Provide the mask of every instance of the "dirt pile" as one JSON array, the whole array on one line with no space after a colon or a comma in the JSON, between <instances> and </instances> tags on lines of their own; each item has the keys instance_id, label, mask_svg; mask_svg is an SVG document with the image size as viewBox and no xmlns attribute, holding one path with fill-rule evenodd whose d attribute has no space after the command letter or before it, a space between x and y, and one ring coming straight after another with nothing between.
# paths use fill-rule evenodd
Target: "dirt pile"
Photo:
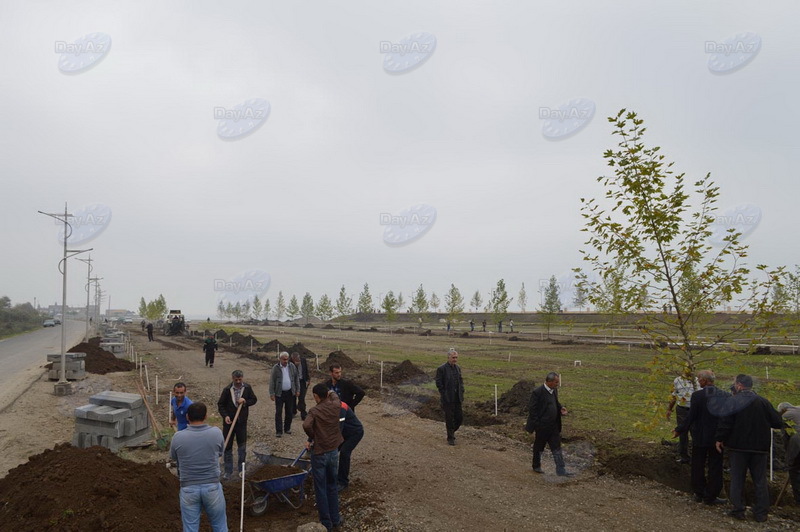
<instances>
[{"instance_id":1,"label":"dirt pile","mask_svg":"<svg viewBox=\"0 0 800 532\"><path fill-rule=\"evenodd\" d=\"M224 329L219 329L215 334L215 338L219 341L228 341L229 337L229 336Z\"/></svg>"},{"instance_id":2,"label":"dirt pile","mask_svg":"<svg viewBox=\"0 0 800 532\"><path fill-rule=\"evenodd\" d=\"M324 363L319 366L326 372L327 368L334 363L338 363L343 368L358 368L360 365L340 350L329 353L328 357Z\"/></svg>"},{"instance_id":3,"label":"dirt pile","mask_svg":"<svg viewBox=\"0 0 800 532\"><path fill-rule=\"evenodd\" d=\"M281 352L286 351L288 352L289 348L280 342L279 340L275 339L260 346L257 350L258 351L278 354L277 353Z\"/></svg>"},{"instance_id":4,"label":"dirt pile","mask_svg":"<svg viewBox=\"0 0 800 532\"><path fill-rule=\"evenodd\" d=\"M291 354L292 353L296 352L303 358L316 358L317 354L307 348L301 343L297 342L287 349L287 352Z\"/></svg>"},{"instance_id":5,"label":"dirt pile","mask_svg":"<svg viewBox=\"0 0 800 532\"><path fill-rule=\"evenodd\" d=\"M13 469L0 482L0 529L79 532L108 530L137 532L144 531L172 531L181 529L178 480L161 464L138 464L118 457L105 448L97 447L79 449L67 444L62 444L30 458L28 462Z\"/></svg>"},{"instance_id":6,"label":"dirt pile","mask_svg":"<svg viewBox=\"0 0 800 532\"><path fill-rule=\"evenodd\" d=\"M392 384L407 384L412 383L417 384L431 380L433 379L421 369L415 365L409 360L405 360L401 363L393 368L384 375L384 382Z\"/></svg>"},{"instance_id":7,"label":"dirt pile","mask_svg":"<svg viewBox=\"0 0 800 532\"><path fill-rule=\"evenodd\" d=\"M430 336L432 335L432 331L429 329L428 329L424 331L420 333L419 332L419 336Z\"/></svg>"},{"instance_id":8,"label":"dirt pile","mask_svg":"<svg viewBox=\"0 0 800 532\"><path fill-rule=\"evenodd\" d=\"M334 329L336 328L331 324L327 324L322 328L327 330Z\"/></svg>"},{"instance_id":9,"label":"dirt pile","mask_svg":"<svg viewBox=\"0 0 800 532\"><path fill-rule=\"evenodd\" d=\"M536 386L535 382L531 380L520 380L511 389L501 395L498 399L498 413L504 413L527 417L529 401L532 393ZM494 400L479 403L479 408L494 411Z\"/></svg>"},{"instance_id":10,"label":"dirt pile","mask_svg":"<svg viewBox=\"0 0 800 532\"><path fill-rule=\"evenodd\" d=\"M296 474L305 472L304 470L297 467L269 464L265 464L248 476L248 479L252 481L265 481Z\"/></svg>"},{"instance_id":11,"label":"dirt pile","mask_svg":"<svg viewBox=\"0 0 800 532\"><path fill-rule=\"evenodd\" d=\"M113 354L99 347L100 338L93 338L87 343L81 343L68 350L68 352L86 353L85 364L85 368L87 372L95 374L105 374L120 371L129 371L135 369L135 364L130 361L118 358Z\"/></svg>"},{"instance_id":12,"label":"dirt pile","mask_svg":"<svg viewBox=\"0 0 800 532\"><path fill-rule=\"evenodd\" d=\"M251 335L245 336L238 332L234 332L229 338L233 345L239 347L250 347L252 341L253 347L257 347L261 345L261 342Z\"/></svg>"},{"instance_id":13,"label":"dirt pile","mask_svg":"<svg viewBox=\"0 0 800 532\"><path fill-rule=\"evenodd\" d=\"M314 324L308 323L304 325L303 328L315 328Z\"/></svg>"}]
</instances>

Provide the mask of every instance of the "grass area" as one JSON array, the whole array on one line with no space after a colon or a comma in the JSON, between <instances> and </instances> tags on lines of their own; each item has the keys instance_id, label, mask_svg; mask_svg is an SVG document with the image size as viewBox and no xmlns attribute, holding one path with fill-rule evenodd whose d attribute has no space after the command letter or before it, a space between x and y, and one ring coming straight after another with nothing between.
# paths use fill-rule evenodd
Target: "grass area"
<instances>
[{"instance_id":1,"label":"grass area","mask_svg":"<svg viewBox=\"0 0 800 532\"><path fill-rule=\"evenodd\" d=\"M493 400L495 384L502 395L520 380L533 380L539 385L548 371L558 371L562 376L560 398L570 411L566 427L581 431L608 431L622 437L632 437L646 441L670 439L674 421L666 422L665 415L673 377L668 376L652 379L648 364L654 355L653 350L626 346L594 344L554 345L547 341L509 342L508 335L481 335L468 338L440 335L426 337L416 335L334 330L317 328L242 326L240 332L252 335L265 342L276 338L286 345L300 342L319 355L321 364L330 352L340 349L359 363L386 361L398 363L407 359L430 374L446 360L446 351L453 346L460 352L459 363L463 368L466 396L469 402ZM752 374L757 381L756 391L776 405L783 400L800 404L800 355L750 355L721 353L719 362L702 366L715 370L719 387L727 388L737 373ZM432 383L422 387L433 390Z\"/></svg>"}]
</instances>

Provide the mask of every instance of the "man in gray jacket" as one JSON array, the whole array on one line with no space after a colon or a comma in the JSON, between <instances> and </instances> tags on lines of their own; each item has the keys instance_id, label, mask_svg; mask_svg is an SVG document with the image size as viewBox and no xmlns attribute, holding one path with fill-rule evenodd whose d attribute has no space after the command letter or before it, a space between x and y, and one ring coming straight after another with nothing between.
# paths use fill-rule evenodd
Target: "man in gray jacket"
<instances>
[{"instance_id":1,"label":"man in gray jacket","mask_svg":"<svg viewBox=\"0 0 800 532\"><path fill-rule=\"evenodd\" d=\"M219 458L222 454L224 442L221 429L206 424L207 406L203 403L197 402L190 405L187 410L188 427L173 436L170 448L170 458L177 462L180 476L180 501L183 530L190 532L199 530L202 509L205 508L210 523L214 532L228 532L225 502L222 485L219 481Z\"/></svg>"},{"instance_id":2,"label":"man in gray jacket","mask_svg":"<svg viewBox=\"0 0 800 532\"><path fill-rule=\"evenodd\" d=\"M279 361L272 369L269 384L270 399L274 402L276 407L275 422L276 436L281 437L283 433L291 434L291 425L295 410L295 400L300 394L299 373L296 364L289 364L289 354L281 351Z\"/></svg>"}]
</instances>

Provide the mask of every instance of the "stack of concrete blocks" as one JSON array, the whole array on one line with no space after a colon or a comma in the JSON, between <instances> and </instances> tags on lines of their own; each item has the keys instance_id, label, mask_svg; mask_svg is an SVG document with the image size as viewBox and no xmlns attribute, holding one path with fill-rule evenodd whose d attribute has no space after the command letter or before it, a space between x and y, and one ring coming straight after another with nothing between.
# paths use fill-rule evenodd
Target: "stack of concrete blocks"
<instances>
[{"instance_id":1,"label":"stack of concrete blocks","mask_svg":"<svg viewBox=\"0 0 800 532\"><path fill-rule=\"evenodd\" d=\"M66 353L66 380L81 380L86 378L85 363L86 353ZM60 380L61 374L61 354L48 354L47 357L48 362L52 362L52 369L49 370L48 375L49 380Z\"/></svg>"},{"instance_id":2,"label":"stack of concrete blocks","mask_svg":"<svg viewBox=\"0 0 800 532\"><path fill-rule=\"evenodd\" d=\"M76 423L72 444L77 447L82 448L98 445L116 452L121 446L138 444L150 439L150 425L147 410L140 395L113 391L104 391L90 397L90 404L75 408Z\"/></svg>"},{"instance_id":3,"label":"stack of concrete blocks","mask_svg":"<svg viewBox=\"0 0 800 532\"><path fill-rule=\"evenodd\" d=\"M125 342L124 333L115 329L104 331L99 347L115 354L124 352Z\"/></svg>"}]
</instances>

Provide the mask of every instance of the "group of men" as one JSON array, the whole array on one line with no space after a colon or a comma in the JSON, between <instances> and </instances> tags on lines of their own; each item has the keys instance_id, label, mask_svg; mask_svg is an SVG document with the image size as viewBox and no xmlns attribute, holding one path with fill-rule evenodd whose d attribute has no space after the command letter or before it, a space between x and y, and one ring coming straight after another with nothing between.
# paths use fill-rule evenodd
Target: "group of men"
<instances>
[{"instance_id":1,"label":"group of men","mask_svg":"<svg viewBox=\"0 0 800 532\"><path fill-rule=\"evenodd\" d=\"M711 505L727 503L719 497L723 486L723 452L727 452L730 469L730 483L729 498L732 508L728 515L741 520L745 520L744 486L748 470L755 488L755 500L750 510L757 522L766 522L770 501L766 476L772 443L771 430L784 428L784 422L770 402L753 391L753 379L750 375L738 374L729 392L715 387L715 373L710 370L699 370L695 384L686 375L676 378L673 388L673 396L667 415L668 420L673 407L678 403L678 423L673 432L674 437L684 437L690 433L692 437L691 458L687 452L688 440L683 440L679 445L680 461L691 463L691 483L695 501ZM794 497L798 498L800 486L793 483ZM693 390L687 399L686 393L689 388Z\"/></svg>"},{"instance_id":2,"label":"group of men","mask_svg":"<svg viewBox=\"0 0 800 532\"><path fill-rule=\"evenodd\" d=\"M338 492L348 487L352 452L364 436L364 429L354 410L366 393L354 383L342 378L342 367L337 363L329 367L331 378L316 385L311 391L316 405L306 411L305 396L310 378L307 363L299 354L282 352L270 375L269 388L270 399L276 404L275 421L276 437L291 433L292 419L299 411L307 437L306 448L311 453L311 467L320 522L330 530L342 524L338 502ZM173 437L170 454L177 465L181 488L180 500L184 530L198 530L201 512L204 508L214 531L227 531L227 521L220 477L219 457L224 456L222 481L231 479L235 475L233 467L233 445L235 436L238 454L236 474L246 459L248 409L258 402L252 386L245 382L243 372L238 369L231 374L231 383L222 390L217 406L223 422L222 430L206 424L207 408L205 404L192 402L186 394L186 383L175 383L171 403L170 424L179 431ZM213 367L213 350L210 363Z\"/></svg>"}]
</instances>

